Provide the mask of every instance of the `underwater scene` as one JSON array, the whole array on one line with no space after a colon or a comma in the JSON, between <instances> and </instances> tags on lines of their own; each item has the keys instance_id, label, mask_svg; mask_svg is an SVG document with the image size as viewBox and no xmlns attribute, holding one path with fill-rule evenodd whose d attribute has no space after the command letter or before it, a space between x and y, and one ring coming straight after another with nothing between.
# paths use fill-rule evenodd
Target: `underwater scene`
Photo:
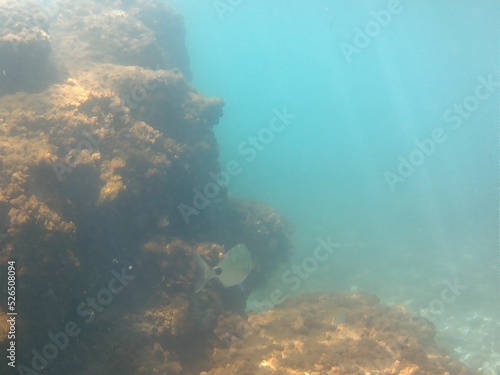
<instances>
[{"instance_id":1,"label":"underwater scene","mask_svg":"<svg viewBox=\"0 0 500 375\"><path fill-rule=\"evenodd\" d=\"M0 0L0 373L4 375L500 375L500 89L500 2L487 0Z\"/></svg>"}]
</instances>

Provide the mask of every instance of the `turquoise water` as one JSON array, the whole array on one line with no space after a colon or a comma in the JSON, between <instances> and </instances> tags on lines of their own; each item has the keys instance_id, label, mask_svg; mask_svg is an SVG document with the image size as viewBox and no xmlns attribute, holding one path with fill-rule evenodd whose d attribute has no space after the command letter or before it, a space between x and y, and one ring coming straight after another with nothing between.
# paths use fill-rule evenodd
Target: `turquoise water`
<instances>
[{"instance_id":1,"label":"turquoise water","mask_svg":"<svg viewBox=\"0 0 500 375\"><path fill-rule=\"evenodd\" d=\"M242 172L230 180L230 195L266 202L276 208L294 226L292 262L276 273L273 283L250 298L249 309L257 307L276 287L287 294L319 290L357 289L377 293L386 303L404 303L412 312L428 314L439 326L443 342L462 356L480 366L486 356L498 354L498 325L485 326L481 344L456 344L463 339L469 317L478 314L494 322L498 317L499 285L498 175L499 3L494 1L277 1L214 1L182 0L169 2L184 15L194 86L207 95L221 97L225 100L224 116L215 130L220 144L221 168L233 159L241 164ZM339 246L337 252L326 260L308 264L303 261L312 255L318 239L329 237ZM284 274L294 265L307 268L297 287ZM450 284L455 286L455 297L442 304L432 304ZM282 127L271 129L276 110L288 113Z\"/></svg>"},{"instance_id":2,"label":"turquoise water","mask_svg":"<svg viewBox=\"0 0 500 375\"><path fill-rule=\"evenodd\" d=\"M500 374L500 280L499 179L500 3L492 0L381 0L167 0L184 18L193 87L205 96L224 99L224 113L214 130L220 150L218 171L210 129L202 127L217 117L217 105L190 92L180 74L167 70L175 66L187 73L182 37L173 42L176 18L147 1L83 2L36 0L49 8L52 54L59 74L31 92L22 91L35 62L20 66L0 67L0 83L20 81L13 92L0 90L0 144L2 168L32 167L28 181L21 173L1 179L0 202L0 248L3 261L19 253L20 328L39 341L20 340L18 362L49 374L198 373L213 366L214 373L234 373L224 362L251 361L253 339L267 334L281 341L278 322L267 333L246 335L239 321L256 333L254 322L267 316L243 315L243 310L260 314L280 304L288 296L301 295L300 304L314 292L360 291L375 294L384 304L434 322L437 345L482 375ZM288 244L277 218L261 207L223 198L216 183L206 184L218 172L229 178L229 196L265 203L277 211L291 236L291 259L274 269ZM330 306L308 310L307 331L298 330L304 309L297 309L297 334L313 339L320 325L327 322L325 337L351 318L340 312L324 321L318 316L330 313ZM214 204L200 215L180 209L185 204L197 206L192 194L211 186ZM42 233L50 233L64 218L63 241L33 233L28 217ZM26 25L37 22L28 11L10 24L22 35ZM194 293L203 272L220 280L228 289L211 281ZM287 349L269 348L284 359L295 356ZM343 357L333 343L322 356ZM300 367L317 348L301 350ZM63 337L69 342L54 347L53 332ZM239 246L240 262L230 248L242 241L249 247ZM32 364L40 351L47 365ZM65 168L53 176L49 163ZM266 359L255 353L264 374ZM82 330L71 336L67 323ZM367 316L363 328L370 329L373 316ZM413 370L400 362L402 375ZM363 354L363 333L356 342ZM326 371L320 359L314 371ZM397 331L399 349L406 345ZM18 199L16 186L26 189ZM379 360L376 349L366 352ZM45 148L59 149L57 157ZM10 121L20 126L12 133ZM274 271L267 281L266 269Z\"/></svg>"}]
</instances>

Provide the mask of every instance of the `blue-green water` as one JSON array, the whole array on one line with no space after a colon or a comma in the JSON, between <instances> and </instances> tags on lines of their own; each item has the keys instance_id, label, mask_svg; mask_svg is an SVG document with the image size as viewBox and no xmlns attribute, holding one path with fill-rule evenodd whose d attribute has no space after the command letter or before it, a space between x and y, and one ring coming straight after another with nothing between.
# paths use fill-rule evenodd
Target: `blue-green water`
<instances>
[{"instance_id":1,"label":"blue-green water","mask_svg":"<svg viewBox=\"0 0 500 375\"><path fill-rule=\"evenodd\" d=\"M223 363L215 363L227 354L235 364L245 357L254 337L231 326L245 310L260 314L298 293L302 304L312 292L361 291L375 294L383 303L435 323L437 345L482 375L500 374L500 280L499 179L500 3L492 0L383 0L167 0L184 18L193 87L205 96L197 98L174 67L189 73L178 20L150 1L83 2L37 0L51 9L46 12L52 44L40 43L57 63L57 78L23 92L36 59L23 66L16 47L6 68L0 68L0 83L19 83L0 91L0 163L5 172L23 170L14 151L26 153L24 171L30 170L29 183L1 179L0 242L3 262L19 254L19 300L25 305L22 327L40 341L20 340L23 366L40 350L47 360L46 374L106 374L122 372L200 373L201 369L231 372ZM208 270L217 263L220 276L229 247L245 241L254 259L247 255L244 275L231 268L226 287L210 282L197 294L195 262ZM68 350L50 344L52 332L60 332L75 319L83 335L71 339ZM68 222L62 244L34 235L26 223L29 217L45 234L59 226L59 215ZM257 204L225 199L211 179L217 172L230 179L228 196L265 203L278 211L279 217ZM6 29L22 35L26 26L38 22L27 6L24 14L15 14ZM213 205L196 206L196 191L215 186ZM209 96L224 99L224 114L214 128L216 143L208 126L218 117L218 103ZM292 246L290 259L275 269L288 248L280 217L289 232ZM328 333L349 318L341 313L327 318ZM249 338L244 345L220 348L221 341ZM38 132L43 142L35 142L31 153L23 141ZM85 157L82 169L67 160L78 151ZM63 166L64 178L50 170L56 161ZM115 281L126 280L112 304ZM312 323L304 335L311 340L318 325ZM309 319L318 322L321 311L311 309ZM44 248L66 249L46 257ZM22 199L17 197L16 187L28 189ZM101 114L114 123L95 123ZM219 145L219 173L213 150ZM60 151L58 155L48 153L44 144ZM180 207L197 206L187 215ZM265 316L249 315L249 323ZM20 127L11 133L11 121ZM431 345L431 333L423 345Z\"/></svg>"},{"instance_id":2,"label":"blue-green water","mask_svg":"<svg viewBox=\"0 0 500 375\"><path fill-rule=\"evenodd\" d=\"M242 165L242 173L232 178L229 191L231 195L268 202L294 224L292 264L299 265L312 254L318 237L330 236L339 246L336 255L319 264L303 277L298 289L283 276L291 264L276 273L274 284L253 296L254 306L276 288L286 293L353 288L375 292L389 303L406 303L410 310L423 312L454 281L463 288L438 313L430 312L445 331L447 318L463 316L463 326L469 314L480 313L498 318L499 284L498 175L499 31L499 3L494 1L263 1L218 1L180 0L170 2L184 16L194 85L205 94L225 99L224 116L215 130L220 144L221 166L234 159ZM275 132L270 125L277 109L291 114L287 125ZM500 349L497 344L476 350L492 354Z\"/></svg>"}]
</instances>

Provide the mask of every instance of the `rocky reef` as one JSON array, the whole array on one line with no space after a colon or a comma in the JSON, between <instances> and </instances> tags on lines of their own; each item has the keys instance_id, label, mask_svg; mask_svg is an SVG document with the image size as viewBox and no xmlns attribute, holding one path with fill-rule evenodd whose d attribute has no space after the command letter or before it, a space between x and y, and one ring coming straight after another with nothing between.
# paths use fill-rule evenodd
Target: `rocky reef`
<instances>
[{"instance_id":1,"label":"rocky reef","mask_svg":"<svg viewBox=\"0 0 500 375\"><path fill-rule=\"evenodd\" d=\"M213 352L212 359L215 364L212 370L201 375L248 374L262 375L269 374L349 375L381 375L386 374L409 375L470 375L475 374L463 365L454 361L434 344L434 326L424 319L414 319L403 306L388 307L381 304L376 296L356 292L348 293L303 295L289 299L277 307L263 314L243 317L235 314L220 316L215 330L220 339Z\"/></svg>"},{"instance_id":2,"label":"rocky reef","mask_svg":"<svg viewBox=\"0 0 500 375\"><path fill-rule=\"evenodd\" d=\"M16 343L18 368L47 374L154 373L153 368L189 368L193 362L202 363L197 353L189 354L195 340L200 351L210 350L215 318L224 311L244 311L247 296L287 255L290 245L280 218L268 205L228 199L224 175L218 161L218 145L212 129L222 115L223 100L202 96L190 83L189 59L184 44L185 32L181 15L160 1L59 1L42 10L34 3L0 2L0 278L6 279L7 261L17 261L17 322ZM195 250L214 266L229 248L243 241L252 253L255 266L242 291L237 287L225 289L213 280L197 295L192 287L199 274L192 256ZM3 320L0 331L4 345L8 327ZM196 205L197 193L211 196L203 198L203 206ZM2 284L2 295L6 295L6 283Z\"/></svg>"},{"instance_id":3,"label":"rocky reef","mask_svg":"<svg viewBox=\"0 0 500 375\"><path fill-rule=\"evenodd\" d=\"M230 374L360 374L369 369L372 374L469 374L432 346L432 327L413 323L407 313L378 305L372 298L357 294L341 296L309 296L291 300L265 315L245 315L246 297L287 259L290 246L286 228L277 212L265 204L227 198L227 172L218 163L218 145L213 130L222 115L223 100L202 95L192 85L182 17L163 2L150 0L52 1L43 10L34 2L0 1L0 279L7 280L7 262L16 260L16 363L19 374L71 375L90 374ZM253 268L243 287L224 288L213 280L197 295L192 287L199 273L192 256L196 251L212 266L218 263L226 251L238 243L245 243L253 256ZM0 347L9 347L6 309L0 306ZM384 363L369 359L385 352ZM0 289L4 297L8 286L2 282Z\"/></svg>"}]
</instances>

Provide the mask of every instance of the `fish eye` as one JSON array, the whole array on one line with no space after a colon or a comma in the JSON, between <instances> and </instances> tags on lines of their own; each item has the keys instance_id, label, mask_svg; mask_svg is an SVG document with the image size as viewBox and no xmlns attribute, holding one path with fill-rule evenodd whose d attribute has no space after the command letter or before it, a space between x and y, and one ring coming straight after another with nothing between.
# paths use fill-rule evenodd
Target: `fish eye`
<instances>
[{"instance_id":1,"label":"fish eye","mask_svg":"<svg viewBox=\"0 0 500 375\"><path fill-rule=\"evenodd\" d=\"M216 267L214 268L216 275L220 275L222 273L222 269L220 267Z\"/></svg>"}]
</instances>

